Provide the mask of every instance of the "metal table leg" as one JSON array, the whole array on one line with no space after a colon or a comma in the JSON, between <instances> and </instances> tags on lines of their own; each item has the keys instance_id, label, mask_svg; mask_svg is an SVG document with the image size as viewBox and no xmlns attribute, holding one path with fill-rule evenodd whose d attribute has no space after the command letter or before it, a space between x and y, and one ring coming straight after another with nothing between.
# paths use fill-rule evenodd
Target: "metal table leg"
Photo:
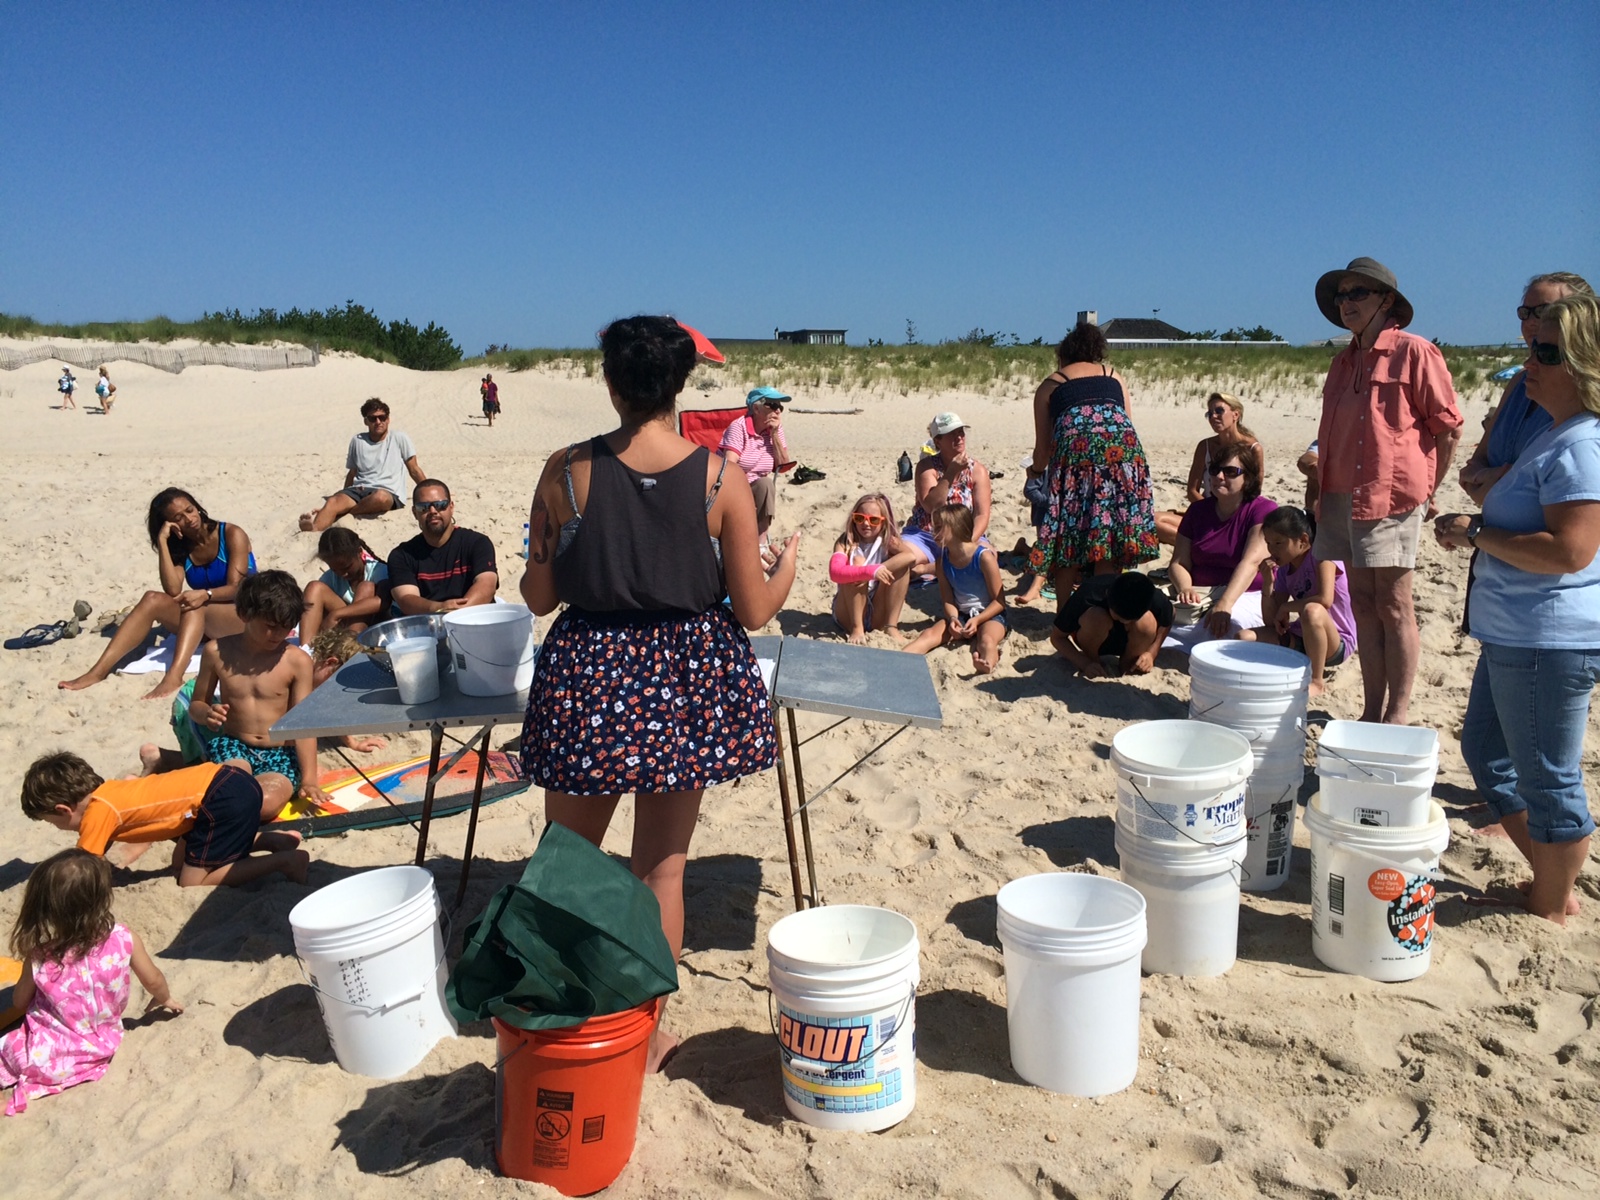
<instances>
[{"instance_id":1,"label":"metal table leg","mask_svg":"<svg viewBox=\"0 0 1600 1200\"><path fill-rule=\"evenodd\" d=\"M430 727L431 742L429 772L426 784L419 829L415 863L419 867L424 865L426 856L428 835L434 804L444 730L443 725L434 725Z\"/></svg>"},{"instance_id":2,"label":"metal table leg","mask_svg":"<svg viewBox=\"0 0 1600 1200\"><path fill-rule=\"evenodd\" d=\"M485 726L479 733L479 758L469 822L455 907L459 908L463 902L468 882L473 853L476 826L478 819L491 740L492 726Z\"/></svg>"},{"instance_id":3,"label":"metal table leg","mask_svg":"<svg viewBox=\"0 0 1600 1200\"><path fill-rule=\"evenodd\" d=\"M774 721L777 749L777 767L783 825L791 877L795 910L799 911L805 907L803 897L797 850L793 824L793 806L789 788L787 764L787 750L783 734L781 716L777 716Z\"/></svg>"},{"instance_id":4,"label":"metal table leg","mask_svg":"<svg viewBox=\"0 0 1600 1200\"><path fill-rule=\"evenodd\" d=\"M801 802L799 812L809 887L809 906L814 907L820 904L819 891L815 872L813 847L809 821L809 805L803 775L801 744L797 731L795 710L791 707L787 712L791 744L793 748L796 790Z\"/></svg>"}]
</instances>

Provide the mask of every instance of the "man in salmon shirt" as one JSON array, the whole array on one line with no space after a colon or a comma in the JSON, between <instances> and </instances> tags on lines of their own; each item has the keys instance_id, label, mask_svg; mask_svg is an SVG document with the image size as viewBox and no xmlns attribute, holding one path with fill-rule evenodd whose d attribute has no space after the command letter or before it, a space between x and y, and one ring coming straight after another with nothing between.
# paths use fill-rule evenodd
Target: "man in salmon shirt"
<instances>
[{"instance_id":1,"label":"man in salmon shirt","mask_svg":"<svg viewBox=\"0 0 1600 1200\"><path fill-rule=\"evenodd\" d=\"M1372 258L1360 257L1318 279L1314 296L1323 315L1352 334L1350 345L1334 359L1323 388L1323 407L1318 437L1320 497L1314 554L1318 560L1346 563L1364 687L1362 721L1404 724L1421 648L1411 589L1422 522L1437 515L1434 496L1448 472L1463 421L1443 355L1429 340L1403 331L1413 318L1412 304L1399 292L1394 272Z\"/></svg>"}]
</instances>

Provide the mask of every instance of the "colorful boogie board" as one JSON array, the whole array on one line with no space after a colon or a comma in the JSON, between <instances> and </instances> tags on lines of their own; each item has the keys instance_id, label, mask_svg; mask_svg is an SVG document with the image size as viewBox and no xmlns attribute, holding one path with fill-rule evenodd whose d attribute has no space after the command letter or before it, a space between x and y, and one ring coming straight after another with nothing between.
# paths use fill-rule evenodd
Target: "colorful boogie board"
<instances>
[{"instance_id":1,"label":"colorful boogie board","mask_svg":"<svg viewBox=\"0 0 1600 1200\"><path fill-rule=\"evenodd\" d=\"M12 1004L12 990L21 977L23 964L18 960L0 956L0 1033L21 1021L24 1014L23 1009Z\"/></svg>"},{"instance_id":2,"label":"colorful boogie board","mask_svg":"<svg viewBox=\"0 0 1600 1200\"><path fill-rule=\"evenodd\" d=\"M425 756L364 769L365 775L350 766L324 771L319 782L333 802L327 812L319 814L304 800L293 800L277 817L274 824L291 824L307 836L402 823L420 814L428 775L429 757ZM436 787L435 816L445 816L468 808L478 769L478 753L469 751L440 779ZM493 750L485 772L483 801L485 805L527 789L518 759Z\"/></svg>"}]
</instances>

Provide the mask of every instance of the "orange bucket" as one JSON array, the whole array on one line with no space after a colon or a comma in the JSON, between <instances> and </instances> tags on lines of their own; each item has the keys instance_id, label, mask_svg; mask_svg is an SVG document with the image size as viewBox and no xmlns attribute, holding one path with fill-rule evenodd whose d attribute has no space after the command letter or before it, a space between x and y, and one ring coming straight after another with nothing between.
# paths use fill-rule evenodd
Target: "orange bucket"
<instances>
[{"instance_id":1,"label":"orange bucket","mask_svg":"<svg viewBox=\"0 0 1600 1200\"><path fill-rule=\"evenodd\" d=\"M505 1176L543 1183L568 1196L584 1196L609 1187L626 1165L634 1149L649 1041L657 1019L660 1001L653 999L623 1012L595 1017L572 1027L523 1031L493 1017L498 1049L496 1074L497 1164Z\"/></svg>"}]
</instances>

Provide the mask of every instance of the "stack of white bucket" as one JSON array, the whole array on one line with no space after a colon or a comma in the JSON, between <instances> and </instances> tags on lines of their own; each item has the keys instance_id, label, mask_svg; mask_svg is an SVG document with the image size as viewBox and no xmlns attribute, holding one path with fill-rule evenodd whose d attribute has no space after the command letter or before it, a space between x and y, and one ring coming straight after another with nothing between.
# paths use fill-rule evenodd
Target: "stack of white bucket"
<instances>
[{"instance_id":1,"label":"stack of white bucket","mask_svg":"<svg viewBox=\"0 0 1600 1200\"><path fill-rule=\"evenodd\" d=\"M1295 650L1263 643L1235 641L1211 641L1195 646L1191 654L1191 686L1190 719L1218 724L1242 734L1251 744L1253 767L1247 788L1245 817L1248 845L1243 864L1243 888L1254 891L1274 890L1284 883L1289 874L1296 805L1304 771L1305 727L1310 670L1308 658Z\"/></svg>"},{"instance_id":2,"label":"stack of white bucket","mask_svg":"<svg viewBox=\"0 0 1600 1200\"><path fill-rule=\"evenodd\" d=\"M1437 732L1427 728L1332 720L1321 733L1317 758L1320 792L1308 808L1306 822L1311 835L1313 950L1318 959L1333 969L1382 981L1415 979L1426 971L1431 959L1435 890L1433 880L1449 836L1445 814L1432 797L1438 754Z\"/></svg>"},{"instance_id":3,"label":"stack of white bucket","mask_svg":"<svg viewBox=\"0 0 1600 1200\"><path fill-rule=\"evenodd\" d=\"M1123 728L1113 738L1111 761L1118 778L1115 839L1123 879L1146 900L1148 939L1141 955L1145 972L1190 976L1211 976L1225 973L1236 960L1241 861L1246 851L1244 820L1245 785L1253 765L1250 744L1242 735L1216 725L1188 720L1140 722Z\"/></svg>"}]
</instances>

